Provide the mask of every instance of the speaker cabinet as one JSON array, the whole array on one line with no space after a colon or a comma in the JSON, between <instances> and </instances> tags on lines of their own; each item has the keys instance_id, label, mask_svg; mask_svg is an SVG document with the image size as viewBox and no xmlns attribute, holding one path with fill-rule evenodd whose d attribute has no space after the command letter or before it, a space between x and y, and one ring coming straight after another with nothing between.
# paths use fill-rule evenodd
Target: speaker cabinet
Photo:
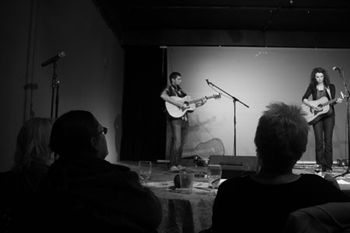
<instances>
[{"instance_id":1,"label":"speaker cabinet","mask_svg":"<svg viewBox=\"0 0 350 233\"><path fill-rule=\"evenodd\" d=\"M233 177L242 176L250 174L254 174L257 170L257 157L255 156L231 156L225 155L227 156L219 155L211 155L208 162L210 164L220 164L222 168L222 178L225 179L231 178Z\"/></svg>"}]
</instances>

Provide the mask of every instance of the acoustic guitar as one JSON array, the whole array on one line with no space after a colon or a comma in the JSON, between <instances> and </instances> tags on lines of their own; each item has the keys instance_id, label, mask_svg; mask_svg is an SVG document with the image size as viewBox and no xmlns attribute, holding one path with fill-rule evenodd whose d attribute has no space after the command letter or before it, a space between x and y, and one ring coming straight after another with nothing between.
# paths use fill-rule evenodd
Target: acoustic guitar
<instances>
[{"instance_id":1,"label":"acoustic guitar","mask_svg":"<svg viewBox=\"0 0 350 233\"><path fill-rule=\"evenodd\" d=\"M175 96L173 96L169 97L177 101L179 101L185 103L185 108L181 108L169 102L165 102L166 109L170 116L174 117L175 118L179 118L183 116L187 112L191 112L195 110L197 106L195 105L198 103L204 101L204 99L212 99L212 98L216 99L221 97L221 96L220 92L219 94L215 94L211 96L205 96L201 98L191 100L189 96L183 97L183 98Z\"/></svg>"},{"instance_id":2,"label":"acoustic guitar","mask_svg":"<svg viewBox=\"0 0 350 233\"><path fill-rule=\"evenodd\" d=\"M304 116L308 123L310 124L314 124L324 117L328 116L332 113L330 105L331 104L335 102L339 99L343 99L348 96L345 96L341 91L341 97L330 100L326 97L321 97L320 99L312 101L308 101L310 102L308 103L314 107L318 107L322 108L322 109L318 111L311 107L310 107L303 103L301 106L302 110L305 114Z\"/></svg>"}]
</instances>

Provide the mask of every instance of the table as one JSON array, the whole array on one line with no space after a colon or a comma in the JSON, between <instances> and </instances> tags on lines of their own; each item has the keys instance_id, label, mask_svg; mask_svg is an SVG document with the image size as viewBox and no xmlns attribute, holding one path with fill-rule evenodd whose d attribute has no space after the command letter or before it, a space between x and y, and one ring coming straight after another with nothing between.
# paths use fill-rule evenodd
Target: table
<instances>
[{"instance_id":1,"label":"table","mask_svg":"<svg viewBox=\"0 0 350 233\"><path fill-rule=\"evenodd\" d=\"M152 190L159 199L162 206L162 221L158 230L159 233L197 233L202 230L209 228L211 225L212 209L217 190L208 189L207 179L202 176L206 173L206 167L188 167L189 170L195 173L194 183L192 193L188 194L176 189L174 190L168 188L174 185L173 179L177 173L169 172L167 164L161 164L153 163L151 179L147 182L144 185ZM129 167L137 173L137 162L123 162L121 164Z\"/></svg>"},{"instance_id":2,"label":"table","mask_svg":"<svg viewBox=\"0 0 350 233\"><path fill-rule=\"evenodd\" d=\"M183 232L190 233L197 232L209 228L211 225L212 209L216 193L213 191L207 188L207 183L195 181L192 193L188 194L181 191L169 189L173 184L173 181L165 182L161 182L149 182L146 186L150 188L160 200L162 207L163 218L159 229L159 233L168 233Z\"/></svg>"},{"instance_id":3,"label":"table","mask_svg":"<svg viewBox=\"0 0 350 233\"><path fill-rule=\"evenodd\" d=\"M207 181L205 178L195 177L194 187L191 194L182 193L180 191L168 189L174 185L173 180L176 173L171 173L164 164L154 164L152 171L152 178L144 185L151 189L159 199L161 203L163 216L162 221L158 229L159 233L197 233L202 230L209 228L211 225L212 209L216 194L215 191L210 191L207 187ZM350 175L346 177L341 177L337 179L341 189L350 196ZM202 174L206 172L204 167L199 167L195 168L189 168L196 174ZM293 172L298 173L311 173L314 171L310 169L300 169ZM125 165L137 172L137 166L133 163L126 163Z\"/></svg>"}]
</instances>

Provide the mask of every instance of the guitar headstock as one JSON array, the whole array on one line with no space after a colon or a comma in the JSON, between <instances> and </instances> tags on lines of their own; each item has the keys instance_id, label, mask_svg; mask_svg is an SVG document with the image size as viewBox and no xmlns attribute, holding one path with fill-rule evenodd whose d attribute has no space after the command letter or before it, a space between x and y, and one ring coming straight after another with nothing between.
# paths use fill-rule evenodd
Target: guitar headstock
<instances>
[{"instance_id":1,"label":"guitar headstock","mask_svg":"<svg viewBox=\"0 0 350 233\"><path fill-rule=\"evenodd\" d=\"M221 94L219 93L215 94L214 94L210 96L206 96L202 98L204 99L208 99L207 100L212 98L216 99L221 98Z\"/></svg>"}]
</instances>

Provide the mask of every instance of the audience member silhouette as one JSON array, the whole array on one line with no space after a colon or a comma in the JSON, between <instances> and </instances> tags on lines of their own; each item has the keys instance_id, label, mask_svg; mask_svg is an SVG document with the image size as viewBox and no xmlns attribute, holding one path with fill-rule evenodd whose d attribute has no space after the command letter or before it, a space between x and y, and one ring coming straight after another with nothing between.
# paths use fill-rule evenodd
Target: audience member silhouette
<instances>
[{"instance_id":1,"label":"audience member silhouette","mask_svg":"<svg viewBox=\"0 0 350 233\"><path fill-rule=\"evenodd\" d=\"M42 195L50 198L51 202L41 211L50 216L45 219L46 224L51 225L50 231L61 232L67 231L74 232L156 232L161 220L161 208L159 200L149 189L141 185L137 174L124 166L112 164L104 160L108 153L106 138L107 128L103 127L89 111L76 110L65 113L54 122L51 135L50 148L60 156L50 168L46 179L42 186Z\"/></svg>"},{"instance_id":2,"label":"audience member silhouette","mask_svg":"<svg viewBox=\"0 0 350 233\"><path fill-rule=\"evenodd\" d=\"M30 206L35 196L39 184L47 172L50 164L53 162L53 155L49 148L49 141L52 124L50 119L37 117L26 121L19 131L17 138L15 154L14 158L15 162L13 168L9 171L0 174L1 196L0 203L0 232L10 232L19 231L19 222L21 218L26 218L26 214L30 211Z\"/></svg>"},{"instance_id":3,"label":"audience member silhouette","mask_svg":"<svg viewBox=\"0 0 350 233\"><path fill-rule=\"evenodd\" d=\"M273 233L282 232L289 213L298 209L330 202L346 202L350 199L339 189L329 181L317 175L311 174L295 174L292 169L306 149L309 128L299 107L282 103L274 103L269 105L259 120L254 140L256 147L259 167L259 171L254 175L228 179L219 186L218 192L213 206L212 227L212 232L266 232Z\"/></svg>"}]
</instances>

